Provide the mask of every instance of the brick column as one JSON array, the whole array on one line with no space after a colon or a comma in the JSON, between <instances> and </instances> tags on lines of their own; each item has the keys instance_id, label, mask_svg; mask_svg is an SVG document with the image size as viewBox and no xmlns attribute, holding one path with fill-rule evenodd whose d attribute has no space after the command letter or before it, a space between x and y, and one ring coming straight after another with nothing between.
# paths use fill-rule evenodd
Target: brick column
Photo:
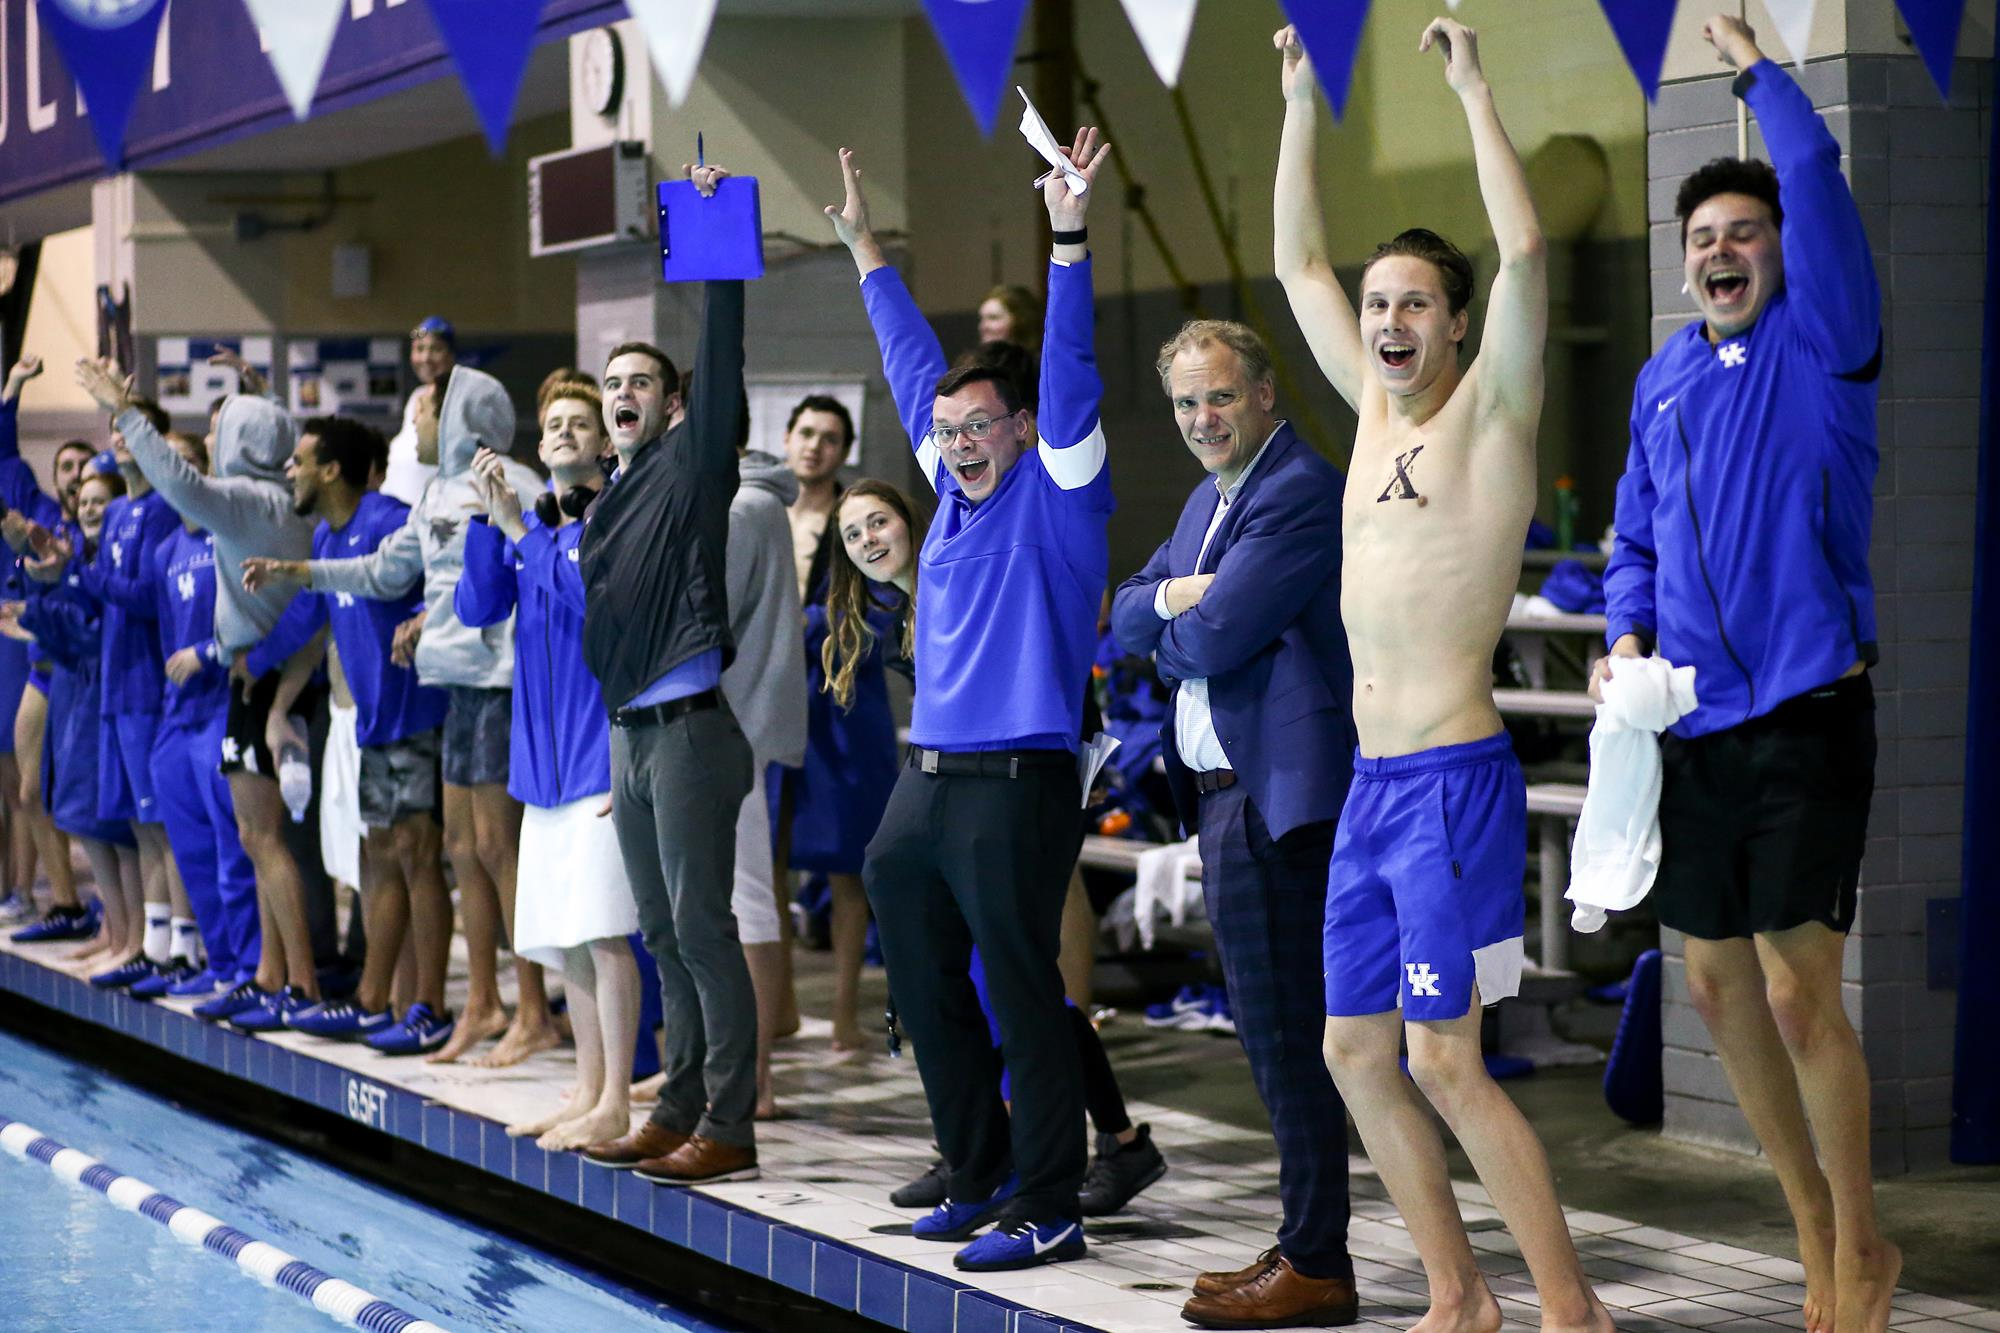
<instances>
[{"instance_id":1,"label":"brick column","mask_svg":"<svg viewBox=\"0 0 2000 1333\"><path fill-rule=\"evenodd\" d=\"M1873 1159L1878 1174L1941 1166L1947 1159L1955 995L1949 974L1934 975L1929 960L1955 956L1963 797L1988 141L1993 90L1990 61L1960 60L1950 104L1943 104L1916 57L1852 54L1813 61L1793 74L1829 120L1870 236L1883 289L1887 351L1878 412L1880 453L1872 551L1883 661L1875 672L1880 750L1857 924L1846 948L1843 997L1872 1069ZM1736 152L1736 105L1728 73L1664 85L1648 119L1648 161L1653 343L1656 347L1693 314L1682 276L1674 196L1680 181L1704 160ZM1666 1135L1753 1153L1757 1150L1687 993L1680 936L1664 930ZM1752 119L1749 151L1765 155Z\"/></svg>"}]
</instances>

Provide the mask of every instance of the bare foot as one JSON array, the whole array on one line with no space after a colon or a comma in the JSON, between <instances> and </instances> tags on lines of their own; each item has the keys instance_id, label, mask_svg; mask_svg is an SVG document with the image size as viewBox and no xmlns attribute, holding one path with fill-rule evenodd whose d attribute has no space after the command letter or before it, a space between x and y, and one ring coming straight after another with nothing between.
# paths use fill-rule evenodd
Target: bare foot
<instances>
[{"instance_id":1,"label":"bare foot","mask_svg":"<svg viewBox=\"0 0 2000 1333\"><path fill-rule=\"evenodd\" d=\"M1410 1333L1497 1333L1503 1323L1501 1310L1483 1279L1475 1279L1477 1286L1457 1301L1443 1302L1434 1297L1430 1308L1423 1318L1411 1328Z\"/></svg>"},{"instance_id":2,"label":"bare foot","mask_svg":"<svg viewBox=\"0 0 2000 1333\"><path fill-rule=\"evenodd\" d=\"M1801 1227L1798 1237L1802 1266L1805 1270L1805 1294L1803 1310L1806 1333L1835 1333L1836 1300L1835 1231L1830 1220L1823 1226Z\"/></svg>"},{"instance_id":3,"label":"bare foot","mask_svg":"<svg viewBox=\"0 0 2000 1333\"><path fill-rule=\"evenodd\" d=\"M1902 1255L1898 1247L1884 1239L1872 1247L1857 1247L1839 1256L1837 1263L1837 1293L1834 1326L1838 1333L1882 1333L1888 1326L1893 1292L1902 1267Z\"/></svg>"},{"instance_id":4,"label":"bare foot","mask_svg":"<svg viewBox=\"0 0 2000 1333\"><path fill-rule=\"evenodd\" d=\"M858 1023L844 1025L836 1024L832 1038L832 1049L838 1054L851 1054L863 1051L867 1048L867 1042Z\"/></svg>"},{"instance_id":5,"label":"bare foot","mask_svg":"<svg viewBox=\"0 0 2000 1333\"><path fill-rule=\"evenodd\" d=\"M452 1036L443 1047L425 1057L427 1063L454 1063L471 1047L506 1030L508 1019L504 1010L497 1009L483 1013L467 1012L459 1016Z\"/></svg>"},{"instance_id":6,"label":"bare foot","mask_svg":"<svg viewBox=\"0 0 2000 1333\"><path fill-rule=\"evenodd\" d=\"M1545 1309L1540 1329L1545 1333L1616 1333L1616 1327L1606 1310L1591 1289L1586 1285L1583 1291L1587 1297L1590 1312L1582 1323L1559 1322L1552 1320Z\"/></svg>"},{"instance_id":7,"label":"bare foot","mask_svg":"<svg viewBox=\"0 0 2000 1333\"><path fill-rule=\"evenodd\" d=\"M509 1137L534 1137L538 1140L559 1125L570 1115L571 1109L566 1098L563 1103L546 1115L535 1120L507 1125L504 1130Z\"/></svg>"},{"instance_id":8,"label":"bare foot","mask_svg":"<svg viewBox=\"0 0 2000 1333\"><path fill-rule=\"evenodd\" d=\"M546 1132L537 1140L539 1146L548 1151L571 1150L621 1137L631 1131L632 1120L629 1108L615 1105L607 1106L600 1104L582 1116L563 1121Z\"/></svg>"},{"instance_id":9,"label":"bare foot","mask_svg":"<svg viewBox=\"0 0 2000 1333\"><path fill-rule=\"evenodd\" d=\"M660 1072L632 1084L630 1090L630 1100L633 1107L656 1104L664 1084L664 1072Z\"/></svg>"},{"instance_id":10,"label":"bare foot","mask_svg":"<svg viewBox=\"0 0 2000 1333\"><path fill-rule=\"evenodd\" d=\"M779 1012L773 1027L773 1039L782 1039L796 1034L801 1029L801 1020L795 993L791 993L791 988L786 986L787 993L782 1001Z\"/></svg>"},{"instance_id":11,"label":"bare foot","mask_svg":"<svg viewBox=\"0 0 2000 1333\"><path fill-rule=\"evenodd\" d=\"M467 1063L482 1068L502 1068L514 1065L541 1051L554 1048L562 1039L545 1014L540 1020L525 1020L518 1012L516 1018L492 1051L472 1059Z\"/></svg>"}]
</instances>

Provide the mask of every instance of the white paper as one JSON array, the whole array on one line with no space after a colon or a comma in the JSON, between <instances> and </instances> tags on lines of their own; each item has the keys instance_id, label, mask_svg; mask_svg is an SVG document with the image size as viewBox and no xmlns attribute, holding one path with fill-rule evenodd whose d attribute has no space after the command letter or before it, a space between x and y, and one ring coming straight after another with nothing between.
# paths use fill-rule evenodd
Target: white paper
<instances>
[{"instance_id":1,"label":"white paper","mask_svg":"<svg viewBox=\"0 0 2000 1333\"><path fill-rule=\"evenodd\" d=\"M1802 65L1806 57L1816 4L1816 0L1764 0L1765 6L1772 18L1780 39L1789 52L1795 66Z\"/></svg>"},{"instance_id":2,"label":"white paper","mask_svg":"<svg viewBox=\"0 0 2000 1333\"><path fill-rule=\"evenodd\" d=\"M1090 795L1097 776L1111 755L1122 743L1101 730L1095 737L1080 747L1077 758L1080 783L1082 790L1081 808L1088 809L1090 802Z\"/></svg>"},{"instance_id":3,"label":"white paper","mask_svg":"<svg viewBox=\"0 0 2000 1333\"><path fill-rule=\"evenodd\" d=\"M1017 85L1017 91L1024 101L1024 110L1019 128L1023 136L1041 157L1053 168L1064 172L1072 195L1082 195L1089 188L1084 178L1069 162L1061 146L1052 134L1025 91Z\"/></svg>"},{"instance_id":4,"label":"white paper","mask_svg":"<svg viewBox=\"0 0 2000 1333\"><path fill-rule=\"evenodd\" d=\"M716 11L718 0L626 0L626 6L643 30L654 71L667 92L671 106L680 107L686 100Z\"/></svg>"},{"instance_id":5,"label":"white paper","mask_svg":"<svg viewBox=\"0 0 2000 1333\"><path fill-rule=\"evenodd\" d=\"M251 17L296 119L306 120L345 5L344 0L246 0Z\"/></svg>"},{"instance_id":6,"label":"white paper","mask_svg":"<svg viewBox=\"0 0 2000 1333\"><path fill-rule=\"evenodd\" d=\"M1175 87L1183 63L1198 0L1122 0L1126 14L1140 43L1157 75L1166 86Z\"/></svg>"}]
</instances>

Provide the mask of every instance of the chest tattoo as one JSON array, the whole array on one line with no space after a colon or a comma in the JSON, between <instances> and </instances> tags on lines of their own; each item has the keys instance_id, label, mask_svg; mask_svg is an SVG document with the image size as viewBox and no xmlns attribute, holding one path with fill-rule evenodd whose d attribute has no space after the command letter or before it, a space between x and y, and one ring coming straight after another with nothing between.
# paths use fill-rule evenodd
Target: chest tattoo
<instances>
[{"instance_id":1,"label":"chest tattoo","mask_svg":"<svg viewBox=\"0 0 2000 1333\"><path fill-rule=\"evenodd\" d=\"M1421 504L1423 500L1411 479L1410 472L1416 458L1425 446L1419 445L1393 458L1394 475L1386 488L1377 498L1378 503L1394 500L1417 500Z\"/></svg>"}]
</instances>

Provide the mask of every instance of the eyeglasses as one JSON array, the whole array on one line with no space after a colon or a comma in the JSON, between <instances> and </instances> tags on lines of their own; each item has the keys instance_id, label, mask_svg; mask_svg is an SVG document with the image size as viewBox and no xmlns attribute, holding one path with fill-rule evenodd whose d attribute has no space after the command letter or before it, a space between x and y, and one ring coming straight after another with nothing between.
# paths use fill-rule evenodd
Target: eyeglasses
<instances>
[{"instance_id":1,"label":"eyeglasses","mask_svg":"<svg viewBox=\"0 0 2000 1333\"><path fill-rule=\"evenodd\" d=\"M994 425L1018 414L1022 409L1016 409L998 417L988 418L975 418L958 425L934 425L927 437L933 446L941 451L950 447L961 433L969 440L977 442L988 438Z\"/></svg>"}]
</instances>

